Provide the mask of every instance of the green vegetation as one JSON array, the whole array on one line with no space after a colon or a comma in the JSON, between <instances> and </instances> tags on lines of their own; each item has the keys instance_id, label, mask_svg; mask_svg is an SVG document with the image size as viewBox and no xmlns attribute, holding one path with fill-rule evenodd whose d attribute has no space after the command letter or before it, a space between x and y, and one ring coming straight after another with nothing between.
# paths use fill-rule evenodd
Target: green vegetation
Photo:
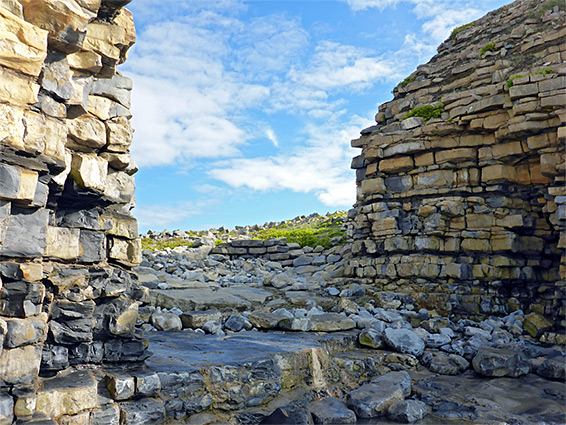
<instances>
[{"instance_id":1,"label":"green vegetation","mask_svg":"<svg viewBox=\"0 0 566 425\"><path fill-rule=\"evenodd\" d=\"M448 39L449 41L454 39L458 33L459 33L467 28L471 27L475 25L475 22L471 22L466 24L465 24L454 29L450 35Z\"/></svg>"},{"instance_id":2,"label":"green vegetation","mask_svg":"<svg viewBox=\"0 0 566 425\"><path fill-rule=\"evenodd\" d=\"M483 56L486 52L490 51L494 51L495 49L495 43L487 43L480 51L480 55Z\"/></svg>"},{"instance_id":3,"label":"green vegetation","mask_svg":"<svg viewBox=\"0 0 566 425\"><path fill-rule=\"evenodd\" d=\"M398 84L396 88L401 87L405 87L410 83L414 82L417 79L415 78L410 76L406 78L403 81Z\"/></svg>"},{"instance_id":4,"label":"green vegetation","mask_svg":"<svg viewBox=\"0 0 566 425\"><path fill-rule=\"evenodd\" d=\"M538 71L533 74L529 74L529 76L538 74L541 75L546 75L551 73L555 73L557 71L554 69L549 67ZM506 86L509 90L513 85L513 81L516 79L524 77L524 75L520 74L509 78L506 84Z\"/></svg>"},{"instance_id":5,"label":"green vegetation","mask_svg":"<svg viewBox=\"0 0 566 425\"><path fill-rule=\"evenodd\" d=\"M539 74L544 75L557 72L552 68L548 67L548 68L541 70L538 71L534 74Z\"/></svg>"},{"instance_id":6,"label":"green vegetation","mask_svg":"<svg viewBox=\"0 0 566 425\"><path fill-rule=\"evenodd\" d=\"M339 217L345 217L346 213L337 213L332 215L319 217L308 223L302 224L284 223L274 227L254 232L251 235L256 239L266 240L272 238L287 238L287 243L297 243L302 247L309 246L313 248L320 245L326 248L341 244L346 241L346 236L342 229L342 220L334 220Z\"/></svg>"},{"instance_id":7,"label":"green vegetation","mask_svg":"<svg viewBox=\"0 0 566 425\"><path fill-rule=\"evenodd\" d=\"M512 87L513 85L513 81L516 79L524 77L524 75L520 74L509 78L506 84L506 86L508 89Z\"/></svg>"},{"instance_id":8,"label":"green vegetation","mask_svg":"<svg viewBox=\"0 0 566 425\"><path fill-rule=\"evenodd\" d=\"M166 240L157 240L143 237L141 241L142 245L142 249L153 251L162 250L166 248L173 248L181 246L193 247L193 243L189 241L179 238L172 239Z\"/></svg>"},{"instance_id":9,"label":"green vegetation","mask_svg":"<svg viewBox=\"0 0 566 425\"><path fill-rule=\"evenodd\" d=\"M413 109L404 116L404 120L410 117L422 117L426 121L432 118L440 118L444 111L442 102L436 106L428 105L424 105L420 107Z\"/></svg>"}]
</instances>

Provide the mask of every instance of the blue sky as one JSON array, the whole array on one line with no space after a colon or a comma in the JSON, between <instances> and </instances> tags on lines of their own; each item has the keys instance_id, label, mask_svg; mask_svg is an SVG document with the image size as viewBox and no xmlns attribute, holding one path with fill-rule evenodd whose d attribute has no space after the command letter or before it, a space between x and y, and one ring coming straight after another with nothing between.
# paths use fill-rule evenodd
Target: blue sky
<instances>
[{"instance_id":1,"label":"blue sky","mask_svg":"<svg viewBox=\"0 0 566 425\"><path fill-rule=\"evenodd\" d=\"M391 99L392 88L436 53L437 46L447 38L452 28L476 19L509 2L498 0L404 0L268 1L135 0L127 6L133 12L137 30L137 41L120 71L134 80L133 105L135 135L131 154L141 169L136 175L136 214L142 233L148 230L201 229L279 221L304 214L349 209L355 201L355 175L348 165L359 150L350 148L350 140L358 137L360 130L373 124L378 105Z\"/></svg>"}]
</instances>

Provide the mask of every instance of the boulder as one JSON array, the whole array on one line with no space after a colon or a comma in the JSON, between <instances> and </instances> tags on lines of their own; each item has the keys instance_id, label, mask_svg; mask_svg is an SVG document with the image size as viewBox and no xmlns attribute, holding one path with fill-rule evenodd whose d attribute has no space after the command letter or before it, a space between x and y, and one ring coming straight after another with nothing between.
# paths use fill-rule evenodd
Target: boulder
<instances>
[{"instance_id":1,"label":"boulder","mask_svg":"<svg viewBox=\"0 0 566 425\"><path fill-rule=\"evenodd\" d=\"M530 365L527 359L524 358L522 354L508 349L494 348L480 348L473 359L472 364L475 371L480 375L492 377L501 377L506 376L513 377L517 377L528 374L530 370Z\"/></svg>"},{"instance_id":2,"label":"boulder","mask_svg":"<svg viewBox=\"0 0 566 425\"><path fill-rule=\"evenodd\" d=\"M418 357L423 353L425 346L424 342L417 334L410 330L406 329L399 329L387 328L384 333L384 340L387 345L399 352L406 354L410 354Z\"/></svg>"},{"instance_id":3,"label":"boulder","mask_svg":"<svg viewBox=\"0 0 566 425\"><path fill-rule=\"evenodd\" d=\"M310 331L317 331L330 332L348 330L352 329L356 327L355 321L343 315L336 313L326 313L322 314L310 315Z\"/></svg>"},{"instance_id":4,"label":"boulder","mask_svg":"<svg viewBox=\"0 0 566 425\"><path fill-rule=\"evenodd\" d=\"M383 345L383 340L381 334L375 330L366 328L361 331L358 337L359 344L365 347L376 348L381 348Z\"/></svg>"},{"instance_id":5,"label":"boulder","mask_svg":"<svg viewBox=\"0 0 566 425\"><path fill-rule=\"evenodd\" d=\"M430 412L430 407L426 404L417 400L402 400L394 403L390 406L387 412L387 416L394 421L402 423L413 423L422 419Z\"/></svg>"},{"instance_id":6,"label":"boulder","mask_svg":"<svg viewBox=\"0 0 566 425\"><path fill-rule=\"evenodd\" d=\"M348 409L345 403L340 399L333 397L328 397L321 400L309 403L306 407L312 415L315 423L320 424L356 424L356 415L352 410Z\"/></svg>"},{"instance_id":7,"label":"boulder","mask_svg":"<svg viewBox=\"0 0 566 425\"><path fill-rule=\"evenodd\" d=\"M429 364L428 367L432 372L437 373L444 375L456 375L463 372L470 367L470 363L466 359L458 355L454 354L448 354L440 353L433 358Z\"/></svg>"},{"instance_id":8,"label":"boulder","mask_svg":"<svg viewBox=\"0 0 566 425\"><path fill-rule=\"evenodd\" d=\"M182 323L180 318L176 314L160 312L157 311L152 314L151 319L151 324L157 329L163 331L178 331L182 329Z\"/></svg>"},{"instance_id":9,"label":"boulder","mask_svg":"<svg viewBox=\"0 0 566 425\"><path fill-rule=\"evenodd\" d=\"M354 411L359 418L371 418L383 415L387 412L388 408L396 401L402 400L411 393L411 381L407 372L391 372L374 379L371 383L363 385L357 389L352 391L347 395L346 400L347 405Z\"/></svg>"}]
</instances>

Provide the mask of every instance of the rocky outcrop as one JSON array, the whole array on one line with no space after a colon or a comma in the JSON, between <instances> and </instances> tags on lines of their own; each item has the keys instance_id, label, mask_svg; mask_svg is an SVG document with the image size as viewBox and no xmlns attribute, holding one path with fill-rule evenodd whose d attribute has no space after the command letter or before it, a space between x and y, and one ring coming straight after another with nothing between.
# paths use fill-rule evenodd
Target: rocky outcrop
<instances>
[{"instance_id":1,"label":"rocky outcrop","mask_svg":"<svg viewBox=\"0 0 566 425\"><path fill-rule=\"evenodd\" d=\"M353 259L346 266L346 273L372 283L380 290L408 293L417 298L421 307L433 308L443 314L456 314L470 317L509 312L519 308L544 316L555 326L565 326L566 232L565 160L566 116L565 20L566 11L554 1L523 0L515 2L455 31L438 49L438 54L395 88L393 100L380 106L376 118L377 125L363 130L360 138L351 143L362 151L351 163L357 174L357 202L350 214Z\"/></svg>"},{"instance_id":2,"label":"rocky outcrop","mask_svg":"<svg viewBox=\"0 0 566 425\"><path fill-rule=\"evenodd\" d=\"M135 163L130 160L129 148L132 138L130 104L131 81L116 71L116 66L124 61L136 36L131 12L121 7L128 1L90 0L7 0L0 3L0 342L0 423L25 423L33 419L57 419L59 423L88 423L91 415L95 423L116 423L102 418L110 408L119 419L119 409L111 400L99 398L98 384L105 379L103 370L72 372L70 366L136 362L146 356L145 345L134 333L138 304L143 294L127 270L141 261L141 250L136 221L130 214L133 202Z\"/></svg>"}]
</instances>

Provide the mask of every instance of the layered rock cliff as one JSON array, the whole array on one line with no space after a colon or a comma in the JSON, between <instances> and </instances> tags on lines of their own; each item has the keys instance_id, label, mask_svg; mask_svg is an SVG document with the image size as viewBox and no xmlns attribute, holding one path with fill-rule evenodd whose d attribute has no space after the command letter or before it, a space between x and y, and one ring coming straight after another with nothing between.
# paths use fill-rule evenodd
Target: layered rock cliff
<instances>
[{"instance_id":1,"label":"layered rock cliff","mask_svg":"<svg viewBox=\"0 0 566 425\"><path fill-rule=\"evenodd\" d=\"M515 2L457 30L438 49L438 54L395 88L393 100L380 106L376 118L377 125L364 130L360 138L352 141L352 147L361 148L361 154L353 159L352 166L357 172L357 202L351 214L354 259L349 263L348 273L373 283L379 290L410 293L425 307L434 308L441 313L480 316L523 308L564 326L566 265L565 248L566 203L564 142L566 137L565 61L566 57L564 6L552 1L526 0Z\"/></svg>"},{"instance_id":2,"label":"layered rock cliff","mask_svg":"<svg viewBox=\"0 0 566 425\"><path fill-rule=\"evenodd\" d=\"M67 401L64 388L47 388L37 377L51 375L72 365L138 361L145 356L145 346L134 334L138 300L143 295L126 270L139 262L141 253L136 221L130 213L133 203L135 163L130 160L129 148L132 138L130 104L131 81L116 71L116 66L126 60L128 50L136 40L132 14L121 7L130 1L86 0L3 0L0 4L0 409L0 423L20 422L32 417L63 417L87 408L94 412L99 403L96 394L96 379L87 372L68 380L80 390Z\"/></svg>"}]
</instances>

